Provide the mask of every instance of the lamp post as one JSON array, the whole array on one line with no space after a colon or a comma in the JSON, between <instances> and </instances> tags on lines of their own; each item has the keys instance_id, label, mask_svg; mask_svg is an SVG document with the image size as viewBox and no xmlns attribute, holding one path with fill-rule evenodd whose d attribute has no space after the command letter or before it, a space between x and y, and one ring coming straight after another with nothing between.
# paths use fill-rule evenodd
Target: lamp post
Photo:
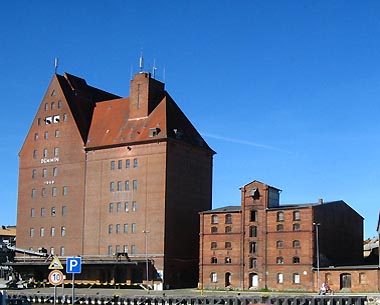
<instances>
[{"instance_id":1,"label":"lamp post","mask_svg":"<svg viewBox=\"0 0 380 305\"><path fill-rule=\"evenodd\" d=\"M146 261L146 277L148 292L149 290L149 271L148 254L148 236L147 234L151 233L150 232L146 230L143 230L143 232L145 235L145 245Z\"/></svg>"},{"instance_id":2,"label":"lamp post","mask_svg":"<svg viewBox=\"0 0 380 305\"><path fill-rule=\"evenodd\" d=\"M317 268L317 292L319 288L320 290L320 263L319 238L319 229L320 223L313 223L314 227L315 225L315 232L316 244Z\"/></svg>"}]
</instances>

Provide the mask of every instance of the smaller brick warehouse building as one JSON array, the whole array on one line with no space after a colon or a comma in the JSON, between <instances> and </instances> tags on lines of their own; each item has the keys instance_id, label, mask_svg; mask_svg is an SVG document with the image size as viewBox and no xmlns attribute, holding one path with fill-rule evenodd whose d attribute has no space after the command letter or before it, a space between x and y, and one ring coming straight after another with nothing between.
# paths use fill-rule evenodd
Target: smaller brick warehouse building
<instances>
[{"instance_id":1,"label":"smaller brick warehouse building","mask_svg":"<svg viewBox=\"0 0 380 305\"><path fill-rule=\"evenodd\" d=\"M228 206L200 213L200 287L215 289L248 289L297 290L316 291L323 282L329 282L334 290L365 291L379 291L379 273L378 266L363 266L363 218L343 201L324 202L320 199L317 203L280 205L280 190L258 181L253 181L241 188L241 206Z\"/></svg>"}]
</instances>

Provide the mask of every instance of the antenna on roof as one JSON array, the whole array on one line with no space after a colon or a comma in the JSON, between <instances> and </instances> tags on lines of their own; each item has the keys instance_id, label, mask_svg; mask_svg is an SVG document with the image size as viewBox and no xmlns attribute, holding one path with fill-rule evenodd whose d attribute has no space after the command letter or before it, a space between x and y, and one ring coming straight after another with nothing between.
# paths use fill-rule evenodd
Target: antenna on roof
<instances>
[{"instance_id":1,"label":"antenna on roof","mask_svg":"<svg viewBox=\"0 0 380 305\"><path fill-rule=\"evenodd\" d=\"M155 73L157 69L155 59L154 60L153 67L152 71L153 79L155 79Z\"/></svg>"},{"instance_id":2,"label":"antenna on roof","mask_svg":"<svg viewBox=\"0 0 380 305\"><path fill-rule=\"evenodd\" d=\"M143 70L143 57L142 52L141 50L139 61L139 67L141 73Z\"/></svg>"},{"instance_id":3,"label":"antenna on roof","mask_svg":"<svg viewBox=\"0 0 380 305\"><path fill-rule=\"evenodd\" d=\"M54 73L56 74L57 73L58 65L58 59L59 58L55 57L54 64Z\"/></svg>"}]
</instances>

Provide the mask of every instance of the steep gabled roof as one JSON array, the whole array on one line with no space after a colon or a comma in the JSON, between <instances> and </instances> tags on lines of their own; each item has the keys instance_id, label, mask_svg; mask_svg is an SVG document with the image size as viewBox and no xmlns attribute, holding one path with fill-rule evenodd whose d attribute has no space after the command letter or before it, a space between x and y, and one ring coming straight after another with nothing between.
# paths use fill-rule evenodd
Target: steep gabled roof
<instances>
[{"instance_id":1,"label":"steep gabled roof","mask_svg":"<svg viewBox=\"0 0 380 305\"><path fill-rule=\"evenodd\" d=\"M246 184L239 188L241 189L246 187L254 183L256 183L260 184L265 185L273 189L275 189L279 191L281 191L281 190L275 187L271 186L267 184L257 180L254 180Z\"/></svg>"},{"instance_id":2,"label":"steep gabled roof","mask_svg":"<svg viewBox=\"0 0 380 305\"><path fill-rule=\"evenodd\" d=\"M96 88L89 86L84 79L65 73L63 76L56 74L57 79L62 90L65 96L80 133L84 142L86 143L95 104L107 100L119 98L118 96Z\"/></svg>"}]
</instances>

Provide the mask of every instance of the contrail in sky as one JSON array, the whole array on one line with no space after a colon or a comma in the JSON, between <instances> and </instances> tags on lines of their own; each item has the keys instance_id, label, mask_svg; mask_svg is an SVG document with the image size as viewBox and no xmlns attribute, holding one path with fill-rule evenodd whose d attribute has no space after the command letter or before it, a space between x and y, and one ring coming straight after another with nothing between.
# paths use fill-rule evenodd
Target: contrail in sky
<instances>
[{"instance_id":1,"label":"contrail in sky","mask_svg":"<svg viewBox=\"0 0 380 305\"><path fill-rule=\"evenodd\" d=\"M212 134L202 133L202 136L215 139L224 141L234 143L252 146L269 150L277 151L286 153L291 154L292 154L292 152L275 147L267 145L257 143L249 141L237 139L230 138Z\"/></svg>"}]
</instances>

